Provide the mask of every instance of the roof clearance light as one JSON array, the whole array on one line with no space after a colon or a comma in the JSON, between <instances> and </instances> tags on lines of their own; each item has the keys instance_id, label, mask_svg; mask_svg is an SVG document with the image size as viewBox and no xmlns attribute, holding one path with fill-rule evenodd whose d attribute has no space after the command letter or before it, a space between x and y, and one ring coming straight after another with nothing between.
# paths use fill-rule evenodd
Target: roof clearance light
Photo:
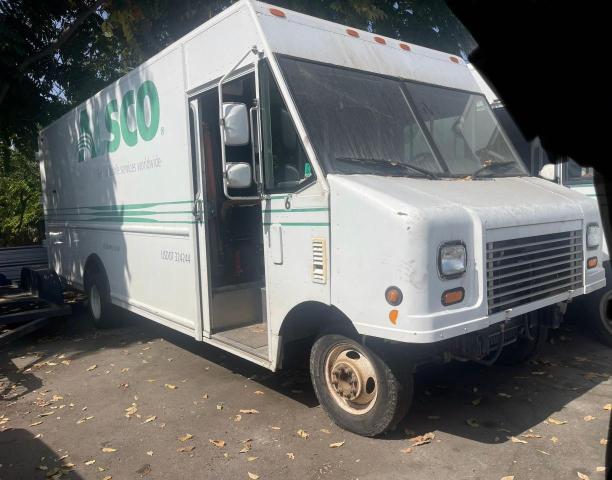
<instances>
[{"instance_id":1,"label":"roof clearance light","mask_svg":"<svg viewBox=\"0 0 612 480\"><path fill-rule=\"evenodd\" d=\"M284 18L286 17L285 13L281 10L276 8L270 8L269 10L272 15L282 18Z\"/></svg>"},{"instance_id":2,"label":"roof clearance light","mask_svg":"<svg viewBox=\"0 0 612 480\"><path fill-rule=\"evenodd\" d=\"M384 38L377 36L375 36L374 39L377 43L384 45L386 44L386 42Z\"/></svg>"},{"instance_id":3,"label":"roof clearance light","mask_svg":"<svg viewBox=\"0 0 612 480\"><path fill-rule=\"evenodd\" d=\"M346 32L347 34L353 37L357 38L359 37L359 33L356 30L348 28L347 27Z\"/></svg>"},{"instance_id":4,"label":"roof clearance light","mask_svg":"<svg viewBox=\"0 0 612 480\"><path fill-rule=\"evenodd\" d=\"M450 56L450 61L454 62L452 63L457 63L458 65L459 61L458 58L454 57L455 56Z\"/></svg>"},{"instance_id":5,"label":"roof clearance light","mask_svg":"<svg viewBox=\"0 0 612 480\"><path fill-rule=\"evenodd\" d=\"M400 43L399 45L401 49L405 50L406 51L411 51L411 47L408 44L404 43Z\"/></svg>"}]
</instances>

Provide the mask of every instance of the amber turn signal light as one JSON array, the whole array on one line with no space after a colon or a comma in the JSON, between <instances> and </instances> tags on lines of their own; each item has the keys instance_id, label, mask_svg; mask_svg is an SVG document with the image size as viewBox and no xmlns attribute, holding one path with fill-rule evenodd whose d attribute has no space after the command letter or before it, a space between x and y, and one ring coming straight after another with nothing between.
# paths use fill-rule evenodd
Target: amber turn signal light
<instances>
[{"instance_id":1,"label":"amber turn signal light","mask_svg":"<svg viewBox=\"0 0 612 480\"><path fill-rule=\"evenodd\" d=\"M590 269L596 267L598 264L598 258L596 257L592 257L587 260L587 268Z\"/></svg>"},{"instance_id":2,"label":"amber turn signal light","mask_svg":"<svg viewBox=\"0 0 612 480\"><path fill-rule=\"evenodd\" d=\"M403 295L400 289L394 286L391 286L386 289L385 294L385 298L388 303L393 306L397 306L401 303L403 299Z\"/></svg>"},{"instance_id":3,"label":"amber turn signal light","mask_svg":"<svg viewBox=\"0 0 612 480\"><path fill-rule=\"evenodd\" d=\"M444 306L447 306L461 302L464 299L465 291L462 287L457 288L445 291L442 295L441 301Z\"/></svg>"}]
</instances>

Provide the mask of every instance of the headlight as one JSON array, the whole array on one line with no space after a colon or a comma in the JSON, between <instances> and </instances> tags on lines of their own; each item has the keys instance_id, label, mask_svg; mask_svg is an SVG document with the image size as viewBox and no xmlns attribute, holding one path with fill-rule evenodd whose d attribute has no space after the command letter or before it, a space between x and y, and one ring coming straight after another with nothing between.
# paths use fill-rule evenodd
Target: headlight
<instances>
[{"instance_id":1,"label":"headlight","mask_svg":"<svg viewBox=\"0 0 612 480\"><path fill-rule=\"evenodd\" d=\"M452 278L460 276L466 271L466 257L467 257L465 245L459 242L450 242L440 245L438 257L438 266L440 274L443 278Z\"/></svg>"},{"instance_id":2,"label":"headlight","mask_svg":"<svg viewBox=\"0 0 612 480\"><path fill-rule=\"evenodd\" d=\"M595 249L599 247L601 242L601 229L599 225L595 224L591 224L587 226L586 237L587 248L591 249Z\"/></svg>"}]
</instances>

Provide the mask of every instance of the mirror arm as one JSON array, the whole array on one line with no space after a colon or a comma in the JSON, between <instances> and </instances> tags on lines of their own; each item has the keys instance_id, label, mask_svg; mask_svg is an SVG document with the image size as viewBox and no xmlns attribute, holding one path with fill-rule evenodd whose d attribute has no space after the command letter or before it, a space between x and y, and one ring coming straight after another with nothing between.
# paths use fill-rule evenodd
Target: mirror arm
<instances>
[{"instance_id":1,"label":"mirror arm","mask_svg":"<svg viewBox=\"0 0 612 480\"><path fill-rule=\"evenodd\" d=\"M256 159L258 155L261 162L260 147L259 122L256 122L254 114L258 113L259 109L259 105L255 105L249 109L249 117L252 141L251 142L252 150L251 148L252 162L252 174L253 180L256 185L259 185L257 170ZM255 140L257 140L257 145L255 145Z\"/></svg>"},{"instance_id":2,"label":"mirror arm","mask_svg":"<svg viewBox=\"0 0 612 480\"><path fill-rule=\"evenodd\" d=\"M227 168L225 138L225 134L224 129L225 119L223 115L223 84L228 77L236 70L249 55L253 54L257 56L259 55L259 51L256 45L253 45L240 59L220 80L218 84L219 120L219 124L221 139L221 153L223 184L224 195L231 200L251 200L258 197L252 197L232 196L229 194L227 180Z\"/></svg>"}]
</instances>

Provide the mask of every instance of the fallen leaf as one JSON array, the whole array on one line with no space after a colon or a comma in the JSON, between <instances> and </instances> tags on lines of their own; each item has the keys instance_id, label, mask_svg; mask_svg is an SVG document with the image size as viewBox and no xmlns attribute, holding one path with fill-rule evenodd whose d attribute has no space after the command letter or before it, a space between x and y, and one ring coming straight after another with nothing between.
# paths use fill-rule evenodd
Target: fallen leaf
<instances>
[{"instance_id":1,"label":"fallen leaf","mask_svg":"<svg viewBox=\"0 0 612 480\"><path fill-rule=\"evenodd\" d=\"M128 367L124 368L121 371L121 373L126 373L131 369Z\"/></svg>"},{"instance_id":2,"label":"fallen leaf","mask_svg":"<svg viewBox=\"0 0 612 480\"><path fill-rule=\"evenodd\" d=\"M247 472L250 479L253 480L257 480L261 477L259 475L249 472Z\"/></svg>"},{"instance_id":3,"label":"fallen leaf","mask_svg":"<svg viewBox=\"0 0 612 480\"><path fill-rule=\"evenodd\" d=\"M181 448L177 449L177 452L181 453L190 452L194 450L195 448L195 446L191 445L190 446L180 447Z\"/></svg>"},{"instance_id":4,"label":"fallen leaf","mask_svg":"<svg viewBox=\"0 0 612 480\"><path fill-rule=\"evenodd\" d=\"M256 414L260 413L258 410L254 409L239 409L240 413L247 414Z\"/></svg>"},{"instance_id":5,"label":"fallen leaf","mask_svg":"<svg viewBox=\"0 0 612 480\"><path fill-rule=\"evenodd\" d=\"M240 453L246 453L251 450L252 446L251 440L247 440L243 442L244 446L239 452Z\"/></svg>"},{"instance_id":6,"label":"fallen leaf","mask_svg":"<svg viewBox=\"0 0 612 480\"><path fill-rule=\"evenodd\" d=\"M612 403L607 403L609 404L604 405L603 409L608 411L612 411Z\"/></svg>"},{"instance_id":7,"label":"fallen leaf","mask_svg":"<svg viewBox=\"0 0 612 480\"><path fill-rule=\"evenodd\" d=\"M321 431L321 432L326 434L330 434L331 433L330 430L324 428L319 430Z\"/></svg>"},{"instance_id":8,"label":"fallen leaf","mask_svg":"<svg viewBox=\"0 0 612 480\"><path fill-rule=\"evenodd\" d=\"M591 415L588 415L584 417L584 421L590 422L591 421L597 418Z\"/></svg>"},{"instance_id":9,"label":"fallen leaf","mask_svg":"<svg viewBox=\"0 0 612 480\"><path fill-rule=\"evenodd\" d=\"M103 449L102 447L102 452L107 453L112 453L117 451L117 449L110 447L104 447Z\"/></svg>"},{"instance_id":10,"label":"fallen leaf","mask_svg":"<svg viewBox=\"0 0 612 480\"><path fill-rule=\"evenodd\" d=\"M137 411L138 410L137 405L138 404L133 403L131 406L125 409L125 415L128 419L129 418L134 415Z\"/></svg>"},{"instance_id":11,"label":"fallen leaf","mask_svg":"<svg viewBox=\"0 0 612 480\"><path fill-rule=\"evenodd\" d=\"M224 404L221 402L219 403L217 403L216 408L218 410L223 410L223 408Z\"/></svg>"},{"instance_id":12,"label":"fallen leaf","mask_svg":"<svg viewBox=\"0 0 612 480\"><path fill-rule=\"evenodd\" d=\"M242 417L240 414L236 414L238 415L235 415L234 420L233 418L234 422L238 422L241 421Z\"/></svg>"},{"instance_id":13,"label":"fallen leaf","mask_svg":"<svg viewBox=\"0 0 612 480\"><path fill-rule=\"evenodd\" d=\"M309 437L309 433L308 433L302 429L301 429L297 431L297 435L302 438L307 439Z\"/></svg>"},{"instance_id":14,"label":"fallen leaf","mask_svg":"<svg viewBox=\"0 0 612 480\"><path fill-rule=\"evenodd\" d=\"M558 438L556 436L552 436L550 440L555 444L558 443Z\"/></svg>"},{"instance_id":15,"label":"fallen leaf","mask_svg":"<svg viewBox=\"0 0 612 480\"><path fill-rule=\"evenodd\" d=\"M538 434L528 433L526 434L521 434L521 437L528 438L542 438L542 436Z\"/></svg>"},{"instance_id":16,"label":"fallen leaf","mask_svg":"<svg viewBox=\"0 0 612 480\"><path fill-rule=\"evenodd\" d=\"M259 390L257 390L253 393L256 395L264 395L264 392Z\"/></svg>"},{"instance_id":17,"label":"fallen leaf","mask_svg":"<svg viewBox=\"0 0 612 480\"><path fill-rule=\"evenodd\" d=\"M580 472L577 472L577 476L582 480L590 480L590 477L587 475Z\"/></svg>"},{"instance_id":18,"label":"fallen leaf","mask_svg":"<svg viewBox=\"0 0 612 480\"><path fill-rule=\"evenodd\" d=\"M104 479L101 480L111 480L112 478L113 477L109 475L102 478Z\"/></svg>"},{"instance_id":19,"label":"fallen leaf","mask_svg":"<svg viewBox=\"0 0 612 480\"><path fill-rule=\"evenodd\" d=\"M275 426L270 426L269 428L273 430L281 430L281 427Z\"/></svg>"},{"instance_id":20,"label":"fallen leaf","mask_svg":"<svg viewBox=\"0 0 612 480\"><path fill-rule=\"evenodd\" d=\"M527 444L528 442L524 440L522 440L516 437L512 436L510 437L506 437L508 438L514 443Z\"/></svg>"},{"instance_id":21,"label":"fallen leaf","mask_svg":"<svg viewBox=\"0 0 612 480\"><path fill-rule=\"evenodd\" d=\"M149 456L153 456L153 451L148 451L145 453Z\"/></svg>"},{"instance_id":22,"label":"fallen leaf","mask_svg":"<svg viewBox=\"0 0 612 480\"><path fill-rule=\"evenodd\" d=\"M172 390L177 389L178 387L174 385L170 384L165 384L165 387Z\"/></svg>"},{"instance_id":23,"label":"fallen leaf","mask_svg":"<svg viewBox=\"0 0 612 480\"><path fill-rule=\"evenodd\" d=\"M332 443L328 446L331 448L338 448L344 445L345 441L343 441L339 442Z\"/></svg>"},{"instance_id":24,"label":"fallen leaf","mask_svg":"<svg viewBox=\"0 0 612 480\"><path fill-rule=\"evenodd\" d=\"M602 438L599 443L604 446L608 444L608 440L604 438Z\"/></svg>"},{"instance_id":25,"label":"fallen leaf","mask_svg":"<svg viewBox=\"0 0 612 480\"><path fill-rule=\"evenodd\" d=\"M567 424L567 421L562 420L558 420L552 417L550 417L546 420L550 423L557 425L562 425Z\"/></svg>"},{"instance_id":26,"label":"fallen leaf","mask_svg":"<svg viewBox=\"0 0 612 480\"><path fill-rule=\"evenodd\" d=\"M536 450L539 452L546 455L550 455L551 454L542 450Z\"/></svg>"},{"instance_id":27,"label":"fallen leaf","mask_svg":"<svg viewBox=\"0 0 612 480\"><path fill-rule=\"evenodd\" d=\"M505 476L500 479L501 480L514 480L514 475L509 475L511 476Z\"/></svg>"},{"instance_id":28,"label":"fallen leaf","mask_svg":"<svg viewBox=\"0 0 612 480\"><path fill-rule=\"evenodd\" d=\"M92 365L85 370L87 371L92 371L97 368L97 365L95 364L93 365Z\"/></svg>"},{"instance_id":29,"label":"fallen leaf","mask_svg":"<svg viewBox=\"0 0 612 480\"><path fill-rule=\"evenodd\" d=\"M291 460L295 460L295 456L293 452L289 452L285 454L287 455L287 457Z\"/></svg>"},{"instance_id":30,"label":"fallen leaf","mask_svg":"<svg viewBox=\"0 0 612 480\"><path fill-rule=\"evenodd\" d=\"M429 432L422 435L412 438L411 441L413 442L411 446L413 447L422 445L430 443L435 438L435 434L433 432Z\"/></svg>"},{"instance_id":31,"label":"fallen leaf","mask_svg":"<svg viewBox=\"0 0 612 480\"><path fill-rule=\"evenodd\" d=\"M215 446L219 448L225 447L226 443L224 440L217 440L209 439L209 442Z\"/></svg>"},{"instance_id":32,"label":"fallen leaf","mask_svg":"<svg viewBox=\"0 0 612 480\"><path fill-rule=\"evenodd\" d=\"M188 433L178 438L179 441L184 442L193 438L193 435Z\"/></svg>"},{"instance_id":33,"label":"fallen leaf","mask_svg":"<svg viewBox=\"0 0 612 480\"><path fill-rule=\"evenodd\" d=\"M208 399L209 397L209 395L207 394L203 394L202 397L204 399Z\"/></svg>"},{"instance_id":34,"label":"fallen leaf","mask_svg":"<svg viewBox=\"0 0 612 480\"><path fill-rule=\"evenodd\" d=\"M466 422L469 426L474 427L478 427L480 426L478 422L474 419L473 418L470 418L466 419Z\"/></svg>"},{"instance_id":35,"label":"fallen leaf","mask_svg":"<svg viewBox=\"0 0 612 480\"><path fill-rule=\"evenodd\" d=\"M31 423L30 426L31 427L37 426L43 423L42 421L36 421L38 422Z\"/></svg>"},{"instance_id":36,"label":"fallen leaf","mask_svg":"<svg viewBox=\"0 0 612 480\"><path fill-rule=\"evenodd\" d=\"M84 462L85 465L91 465L95 463L96 461L97 460L94 459Z\"/></svg>"},{"instance_id":37,"label":"fallen leaf","mask_svg":"<svg viewBox=\"0 0 612 480\"><path fill-rule=\"evenodd\" d=\"M604 472L606 471L606 467L604 466L599 466L597 467L596 468L596 472Z\"/></svg>"},{"instance_id":38,"label":"fallen leaf","mask_svg":"<svg viewBox=\"0 0 612 480\"><path fill-rule=\"evenodd\" d=\"M408 448L401 449L400 452L407 454L412 453L412 448L410 447L406 447Z\"/></svg>"},{"instance_id":39,"label":"fallen leaf","mask_svg":"<svg viewBox=\"0 0 612 480\"><path fill-rule=\"evenodd\" d=\"M141 477L148 475L151 471L151 465L149 464L145 464L135 472L141 475Z\"/></svg>"}]
</instances>

